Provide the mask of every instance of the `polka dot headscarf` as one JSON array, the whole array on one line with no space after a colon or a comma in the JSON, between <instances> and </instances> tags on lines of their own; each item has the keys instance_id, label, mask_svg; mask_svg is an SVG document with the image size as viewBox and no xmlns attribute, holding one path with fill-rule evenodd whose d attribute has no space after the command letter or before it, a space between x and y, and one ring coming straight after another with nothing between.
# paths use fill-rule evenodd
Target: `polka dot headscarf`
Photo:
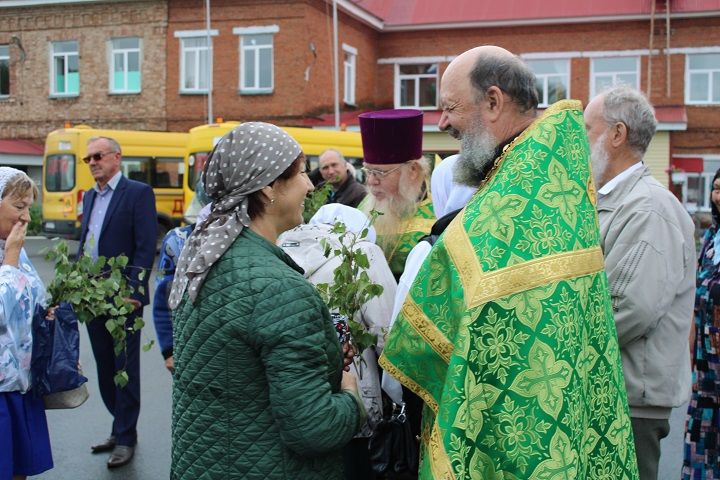
<instances>
[{"instance_id":1,"label":"polka dot headscarf","mask_svg":"<svg viewBox=\"0 0 720 480\"><path fill-rule=\"evenodd\" d=\"M275 125L259 122L247 122L230 131L218 142L204 167L205 190L212 201L212 210L208 218L196 227L186 243L179 260L169 299L170 308L177 308L186 289L190 300L194 303L208 272L241 233L243 228L250 226L250 218L247 212L249 195L271 184L290 166L301 153L301 149L297 142L284 131Z\"/></svg>"}]
</instances>

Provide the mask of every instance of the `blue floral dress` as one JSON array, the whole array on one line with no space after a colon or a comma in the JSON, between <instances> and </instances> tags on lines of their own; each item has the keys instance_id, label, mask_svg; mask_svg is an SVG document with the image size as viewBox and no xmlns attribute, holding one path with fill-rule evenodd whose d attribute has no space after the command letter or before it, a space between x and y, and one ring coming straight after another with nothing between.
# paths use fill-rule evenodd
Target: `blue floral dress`
<instances>
[{"instance_id":1,"label":"blue floral dress","mask_svg":"<svg viewBox=\"0 0 720 480\"><path fill-rule=\"evenodd\" d=\"M27 476L39 474L53 467L53 462L43 400L29 392L32 382L30 367L33 343L32 330L32 320L36 305L45 306L46 294L44 286L23 248L20 255L18 267L0 265L0 479L11 478L15 475ZM0 239L0 264L4 253L4 242Z\"/></svg>"},{"instance_id":2,"label":"blue floral dress","mask_svg":"<svg viewBox=\"0 0 720 480\"><path fill-rule=\"evenodd\" d=\"M682 476L683 480L720 480L720 417L720 356L720 305L715 305L712 294L713 288L720 289L720 266L713 263L714 249L714 241L718 231L718 225L713 225L705 233L702 247L699 258L699 265L696 289L695 314L695 324L696 330L693 348L693 381L692 394L688 409L685 438L684 457Z\"/></svg>"},{"instance_id":3,"label":"blue floral dress","mask_svg":"<svg viewBox=\"0 0 720 480\"><path fill-rule=\"evenodd\" d=\"M0 266L0 392L27 392L31 386L30 367L32 348L32 332L31 328L33 315L37 305L45 306L46 300L46 289L23 248L19 260L19 268L6 265Z\"/></svg>"}]
</instances>

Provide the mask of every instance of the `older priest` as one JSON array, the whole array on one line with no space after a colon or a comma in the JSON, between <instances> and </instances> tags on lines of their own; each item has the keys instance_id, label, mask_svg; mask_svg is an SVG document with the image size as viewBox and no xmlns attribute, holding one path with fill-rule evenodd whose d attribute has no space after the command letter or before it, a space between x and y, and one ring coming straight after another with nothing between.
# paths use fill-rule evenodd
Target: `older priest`
<instances>
[{"instance_id":1,"label":"older priest","mask_svg":"<svg viewBox=\"0 0 720 480\"><path fill-rule=\"evenodd\" d=\"M428 234L435 220L428 188L428 181L430 168L428 160L422 156L422 136L423 112L411 109L396 109L363 113L359 116L364 158L364 171L369 194L358 207L366 213L376 210L384 214L374 222L378 236L377 243L383 250L392 272L397 280L402 273L408 253L424 235Z\"/></svg>"},{"instance_id":2,"label":"older priest","mask_svg":"<svg viewBox=\"0 0 720 480\"><path fill-rule=\"evenodd\" d=\"M382 367L424 399L421 479L491 479L508 478L637 479L637 470L630 419L599 236L594 187L589 172L588 147L580 102L563 100L535 118L536 96L526 103L518 92L534 90L534 76L518 58L498 47L480 47L464 53L451 63L443 78L443 88L459 87L451 108L473 106L476 112L470 127L460 132L462 156L471 156L473 137L500 132L498 120L514 131L486 174L477 194L440 237L421 268L389 336L381 360ZM492 151L507 139L499 136L487 144Z\"/></svg>"}]
</instances>

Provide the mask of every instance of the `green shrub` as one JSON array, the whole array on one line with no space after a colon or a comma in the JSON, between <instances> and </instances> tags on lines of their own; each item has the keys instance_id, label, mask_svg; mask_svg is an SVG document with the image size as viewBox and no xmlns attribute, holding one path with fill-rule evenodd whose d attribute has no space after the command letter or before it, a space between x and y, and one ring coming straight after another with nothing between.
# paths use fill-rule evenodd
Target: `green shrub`
<instances>
[{"instance_id":1,"label":"green shrub","mask_svg":"<svg viewBox=\"0 0 720 480\"><path fill-rule=\"evenodd\" d=\"M42 220L42 208L40 204L34 203L30 208L30 212L31 220L28 226L27 235L36 235L40 234L41 230Z\"/></svg>"}]
</instances>

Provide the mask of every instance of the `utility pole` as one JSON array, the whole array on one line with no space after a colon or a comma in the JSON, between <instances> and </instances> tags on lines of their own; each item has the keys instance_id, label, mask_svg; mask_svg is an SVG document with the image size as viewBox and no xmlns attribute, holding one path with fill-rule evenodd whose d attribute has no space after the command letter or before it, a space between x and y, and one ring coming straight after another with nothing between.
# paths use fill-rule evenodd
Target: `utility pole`
<instances>
[{"instance_id":1,"label":"utility pole","mask_svg":"<svg viewBox=\"0 0 720 480\"><path fill-rule=\"evenodd\" d=\"M207 110L207 123L209 124L213 123L213 97L212 93L213 89L213 49L210 28L210 0L205 0L206 12L206 34L208 49L208 79Z\"/></svg>"},{"instance_id":2,"label":"utility pole","mask_svg":"<svg viewBox=\"0 0 720 480\"><path fill-rule=\"evenodd\" d=\"M338 33L337 4L337 0L333 0L333 59L334 89L334 106L335 128L339 130L340 126L339 103L339 86L338 51Z\"/></svg>"}]
</instances>

